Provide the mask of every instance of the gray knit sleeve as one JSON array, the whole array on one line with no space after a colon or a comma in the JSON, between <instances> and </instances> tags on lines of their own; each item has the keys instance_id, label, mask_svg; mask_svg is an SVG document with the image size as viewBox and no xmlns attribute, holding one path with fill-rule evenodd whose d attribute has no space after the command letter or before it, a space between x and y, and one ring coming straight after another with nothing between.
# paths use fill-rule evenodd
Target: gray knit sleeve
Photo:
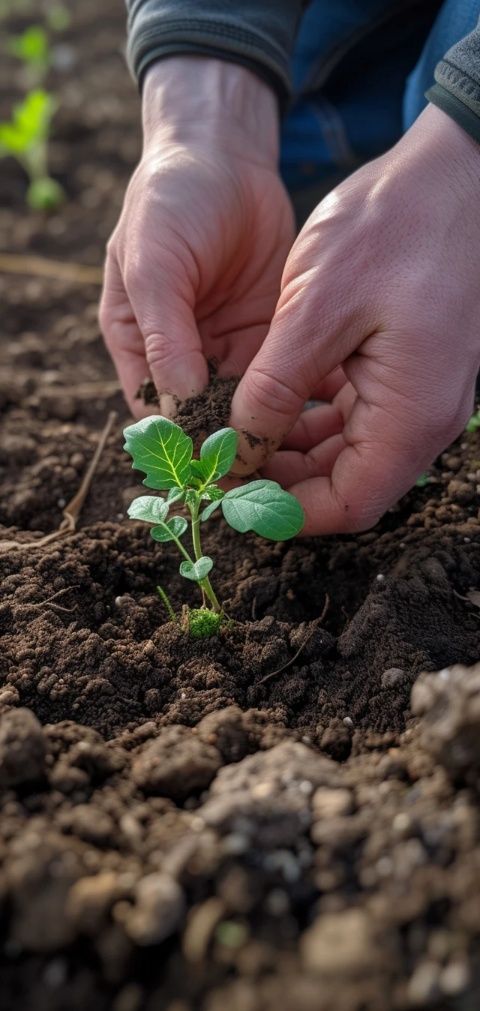
<instances>
[{"instance_id":1,"label":"gray knit sleeve","mask_svg":"<svg viewBox=\"0 0 480 1011\"><path fill-rule=\"evenodd\" d=\"M140 83L145 72L152 63L166 56L187 54L211 56L244 65L269 82L283 100L289 92L289 60L304 2L300 0L204 0L126 0L128 12L128 36L127 57L132 73Z\"/></svg>"}]
</instances>

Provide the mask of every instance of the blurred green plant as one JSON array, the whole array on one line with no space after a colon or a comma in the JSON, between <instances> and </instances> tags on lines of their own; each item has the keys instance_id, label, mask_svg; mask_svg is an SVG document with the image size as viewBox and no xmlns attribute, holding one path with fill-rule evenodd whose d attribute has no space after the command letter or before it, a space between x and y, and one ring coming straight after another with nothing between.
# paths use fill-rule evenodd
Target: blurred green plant
<instances>
[{"instance_id":1,"label":"blurred green plant","mask_svg":"<svg viewBox=\"0 0 480 1011\"><path fill-rule=\"evenodd\" d=\"M35 0L0 0L0 19L4 19L8 16L17 16L26 15L32 13L36 6Z\"/></svg>"},{"instance_id":2,"label":"blurred green plant","mask_svg":"<svg viewBox=\"0 0 480 1011\"><path fill-rule=\"evenodd\" d=\"M62 2L54 3L49 2L46 7L45 16L48 27L53 31L57 32L61 32L67 29L71 22L71 16L67 7Z\"/></svg>"},{"instance_id":3,"label":"blurred green plant","mask_svg":"<svg viewBox=\"0 0 480 1011\"><path fill-rule=\"evenodd\" d=\"M430 484L430 475L426 472L420 475L417 479L415 483L416 487L423 488Z\"/></svg>"},{"instance_id":4,"label":"blurred green plant","mask_svg":"<svg viewBox=\"0 0 480 1011\"><path fill-rule=\"evenodd\" d=\"M466 432L472 433L480 429L480 407L472 416L469 420L466 426Z\"/></svg>"},{"instance_id":5,"label":"blurred green plant","mask_svg":"<svg viewBox=\"0 0 480 1011\"><path fill-rule=\"evenodd\" d=\"M39 25L32 25L20 34L7 37L6 46L7 52L23 62L29 86L34 87L41 85L45 78L51 63L51 54L48 36L44 28Z\"/></svg>"},{"instance_id":6,"label":"blurred green plant","mask_svg":"<svg viewBox=\"0 0 480 1011\"><path fill-rule=\"evenodd\" d=\"M30 15L37 17L41 13L50 29L59 32L64 30L71 24L71 16L67 7L60 0L56 3L52 3L51 0L47 0L39 5L38 0L0 0L0 21L9 17L26 17Z\"/></svg>"},{"instance_id":7,"label":"blurred green plant","mask_svg":"<svg viewBox=\"0 0 480 1011\"><path fill-rule=\"evenodd\" d=\"M60 184L50 176L48 166L48 146L51 123L57 107L57 103L54 97L43 89L36 89L29 92L23 101L14 107L11 119L0 123L0 157L13 156L28 174L29 186L27 192L27 202L33 209L40 210L54 209L64 200L64 191Z\"/></svg>"}]
</instances>

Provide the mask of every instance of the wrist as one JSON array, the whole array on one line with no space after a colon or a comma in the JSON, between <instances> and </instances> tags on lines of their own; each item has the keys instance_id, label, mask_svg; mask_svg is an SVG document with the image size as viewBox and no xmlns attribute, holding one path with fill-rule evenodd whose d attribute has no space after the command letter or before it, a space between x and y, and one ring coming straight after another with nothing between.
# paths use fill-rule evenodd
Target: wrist
<instances>
[{"instance_id":1,"label":"wrist","mask_svg":"<svg viewBox=\"0 0 480 1011\"><path fill-rule=\"evenodd\" d=\"M159 144L190 142L197 139L207 143L221 144L241 154L250 148L254 150L256 159L275 166L278 160L279 140L279 122L277 98L269 86L248 69L236 64L202 56L173 56L158 61L148 71L144 82L142 108L144 148L148 149Z\"/></svg>"},{"instance_id":2,"label":"wrist","mask_svg":"<svg viewBox=\"0 0 480 1011\"><path fill-rule=\"evenodd\" d=\"M463 201L470 199L470 189L477 204L480 169L480 146L450 115L430 103L409 131L414 147L420 141L419 150L423 150L425 157L431 162L432 170L451 180L452 191Z\"/></svg>"}]
</instances>

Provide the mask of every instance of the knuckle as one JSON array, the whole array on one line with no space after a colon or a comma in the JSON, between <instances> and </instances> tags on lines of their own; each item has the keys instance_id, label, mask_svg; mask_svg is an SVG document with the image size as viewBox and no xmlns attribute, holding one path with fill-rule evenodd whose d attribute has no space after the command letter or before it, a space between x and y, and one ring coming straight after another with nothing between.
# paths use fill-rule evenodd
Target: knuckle
<instances>
[{"instance_id":1,"label":"knuckle","mask_svg":"<svg viewBox=\"0 0 480 1011\"><path fill-rule=\"evenodd\" d=\"M145 341L145 353L147 361L150 366L159 370L167 368L180 356L180 351L177 340L174 339L165 332L158 331L146 335L144 339Z\"/></svg>"},{"instance_id":2,"label":"knuckle","mask_svg":"<svg viewBox=\"0 0 480 1011\"><path fill-rule=\"evenodd\" d=\"M287 383L263 369L252 368L248 375L247 393L253 403L278 415L289 417L293 411L303 405L303 398Z\"/></svg>"}]
</instances>

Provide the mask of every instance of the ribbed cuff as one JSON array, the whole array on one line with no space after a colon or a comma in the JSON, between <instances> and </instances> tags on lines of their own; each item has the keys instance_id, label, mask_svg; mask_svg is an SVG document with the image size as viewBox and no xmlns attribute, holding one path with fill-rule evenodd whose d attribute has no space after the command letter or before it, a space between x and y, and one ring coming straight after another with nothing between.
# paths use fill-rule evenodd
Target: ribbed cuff
<instances>
[{"instance_id":1,"label":"ribbed cuff","mask_svg":"<svg viewBox=\"0 0 480 1011\"><path fill-rule=\"evenodd\" d=\"M206 46L189 42L182 43L162 44L149 50L137 63L135 72L141 92L147 70L157 61L173 56L197 56L216 59L242 66L251 71L272 89L277 96L281 113L285 112L289 99L289 89L283 79L269 67L246 56L231 51L227 52L223 49L217 49L212 46Z\"/></svg>"},{"instance_id":2,"label":"ribbed cuff","mask_svg":"<svg viewBox=\"0 0 480 1011\"><path fill-rule=\"evenodd\" d=\"M467 106L462 101L452 94L439 84L435 83L425 94L426 99L439 108L453 119L475 140L480 143L480 118Z\"/></svg>"}]
</instances>

